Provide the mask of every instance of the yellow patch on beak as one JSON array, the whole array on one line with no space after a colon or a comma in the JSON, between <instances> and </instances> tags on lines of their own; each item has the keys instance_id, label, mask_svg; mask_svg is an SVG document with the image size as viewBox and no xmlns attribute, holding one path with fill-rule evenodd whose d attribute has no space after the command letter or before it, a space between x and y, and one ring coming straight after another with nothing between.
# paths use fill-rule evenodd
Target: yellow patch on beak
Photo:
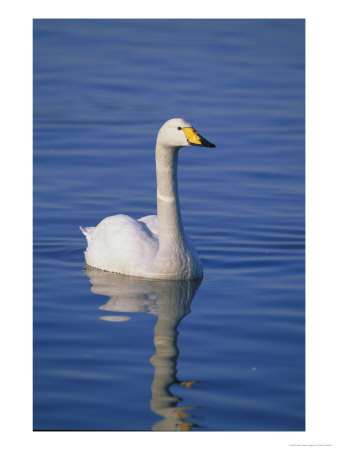
<instances>
[{"instance_id":1,"label":"yellow patch on beak","mask_svg":"<svg viewBox=\"0 0 338 450\"><path fill-rule=\"evenodd\" d=\"M201 139L200 138L197 132L194 128L190 127L185 127L181 129L184 131L184 132L187 139L188 143L198 145L202 145Z\"/></svg>"}]
</instances>

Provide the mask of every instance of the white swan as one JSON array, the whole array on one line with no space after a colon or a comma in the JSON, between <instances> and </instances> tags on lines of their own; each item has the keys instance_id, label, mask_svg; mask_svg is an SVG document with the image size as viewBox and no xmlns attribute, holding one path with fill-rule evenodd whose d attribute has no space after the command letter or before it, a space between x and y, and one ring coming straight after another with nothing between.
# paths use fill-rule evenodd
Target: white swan
<instances>
[{"instance_id":1,"label":"white swan","mask_svg":"<svg viewBox=\"0 0 338 450\"><path fill-rule=\"evenodd\" d=\"M190 239L184 230L180 210L178 193L177 174L178 150L184 146L216 147L205 139L186 121L180 118L176 118L167 121L159 130L156 147L157 205L157 215L146 216L136 220L128 216L121 214L105 218L95 227L80 227L87 239L88 245L84 255L87 265L106 271L147 278L160 279L190 280L200 278L203 273L202 264Z\"/></svg>"}]
</instances>

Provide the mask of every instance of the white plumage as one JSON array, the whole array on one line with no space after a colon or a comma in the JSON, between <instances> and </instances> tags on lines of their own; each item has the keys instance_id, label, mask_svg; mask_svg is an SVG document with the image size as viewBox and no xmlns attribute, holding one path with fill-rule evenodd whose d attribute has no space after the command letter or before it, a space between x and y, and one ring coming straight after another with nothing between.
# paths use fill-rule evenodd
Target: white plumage
<instances>
[{"instance_id":1,"label":"white plumage","mask_svg":"<svg viewBox=\"0 0 338 450\"><path fill-rule=\"evenodd\" d=\"M204 139L191 125L183 119L171 119L162 126L158 134L156 146L157 202L157 216L153 215L146 216L136 220L126 215L120 214L105 218L95 227L80 227L87 240L88 245L85 254L86 263L90 266L106 271L141 277L157 279L177 279L186 280L200 278L203 272L202 264L190 239L184 231L180 210L178 194L177 174L178 151L181 147L193 145L208 147L215 146Z\"/></svg>"}]
</instances>

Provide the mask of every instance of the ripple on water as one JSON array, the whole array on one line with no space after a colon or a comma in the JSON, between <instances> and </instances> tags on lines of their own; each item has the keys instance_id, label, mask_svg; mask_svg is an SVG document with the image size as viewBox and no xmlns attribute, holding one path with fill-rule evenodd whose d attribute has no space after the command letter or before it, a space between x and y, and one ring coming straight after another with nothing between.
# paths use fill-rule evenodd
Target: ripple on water
<instances>
[{"instance_id":1,"label":"ripple on water","mask_svg":"<svg viewBox=\"0 0 338 450\"><path fill-rule=\"evenodd\" d=\"M304 249L305 245L304 180L304 20L98 20L34 20L34 429L124 430L177 429L235 431L304 431L305 404L304 395ZM86 273L83 254L86 244L78 225L93 226L109 215L124 213L136 218L156 213L156 197L154 148L157 130L166 119L177 116L187 117L206 138L217 144L215 149L186 148L181 150L178 174L181 209L186 230L192 238L204 264L204 277L189 306L181 298L170 307L170 288L122 280L101 283Z\"/></svg>"}]
</instances>

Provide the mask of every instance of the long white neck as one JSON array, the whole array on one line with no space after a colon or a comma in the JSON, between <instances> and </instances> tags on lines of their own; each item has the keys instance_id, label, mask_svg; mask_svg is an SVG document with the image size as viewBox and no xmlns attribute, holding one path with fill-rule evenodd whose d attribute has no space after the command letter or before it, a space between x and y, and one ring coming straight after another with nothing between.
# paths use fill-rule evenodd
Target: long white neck
<instances>
[{"instance_id":1,"label":"long white neck","mask_svg":"<svg viewBox=\"0 0 338 450\"><path fill-rule=\"evenodd\" d=\"M179 204L177 174L178 152L180 147L167 147L158 139L156 146L157 200L158 232L159 245L156 257L152 266L152 270L156 277L162 276L169 279L181 279L188 280L201 277L203 273L203 267L195 250L184 230Z\"/></svg>"},{"instance_id":2,"label":"long white neck","mask_svg":"<svg viewBox=\"0 0 338 450\"><path fill-rule=\"evenodd\" d=\"M184 246L185 240L185 236L180 209L178 193L177 171L178 155L179 148L168 148L158 143L156 144L156 165L157 187L157 207L159 238L159 251L175 246Z\"/></svg>"}]
</instances>

